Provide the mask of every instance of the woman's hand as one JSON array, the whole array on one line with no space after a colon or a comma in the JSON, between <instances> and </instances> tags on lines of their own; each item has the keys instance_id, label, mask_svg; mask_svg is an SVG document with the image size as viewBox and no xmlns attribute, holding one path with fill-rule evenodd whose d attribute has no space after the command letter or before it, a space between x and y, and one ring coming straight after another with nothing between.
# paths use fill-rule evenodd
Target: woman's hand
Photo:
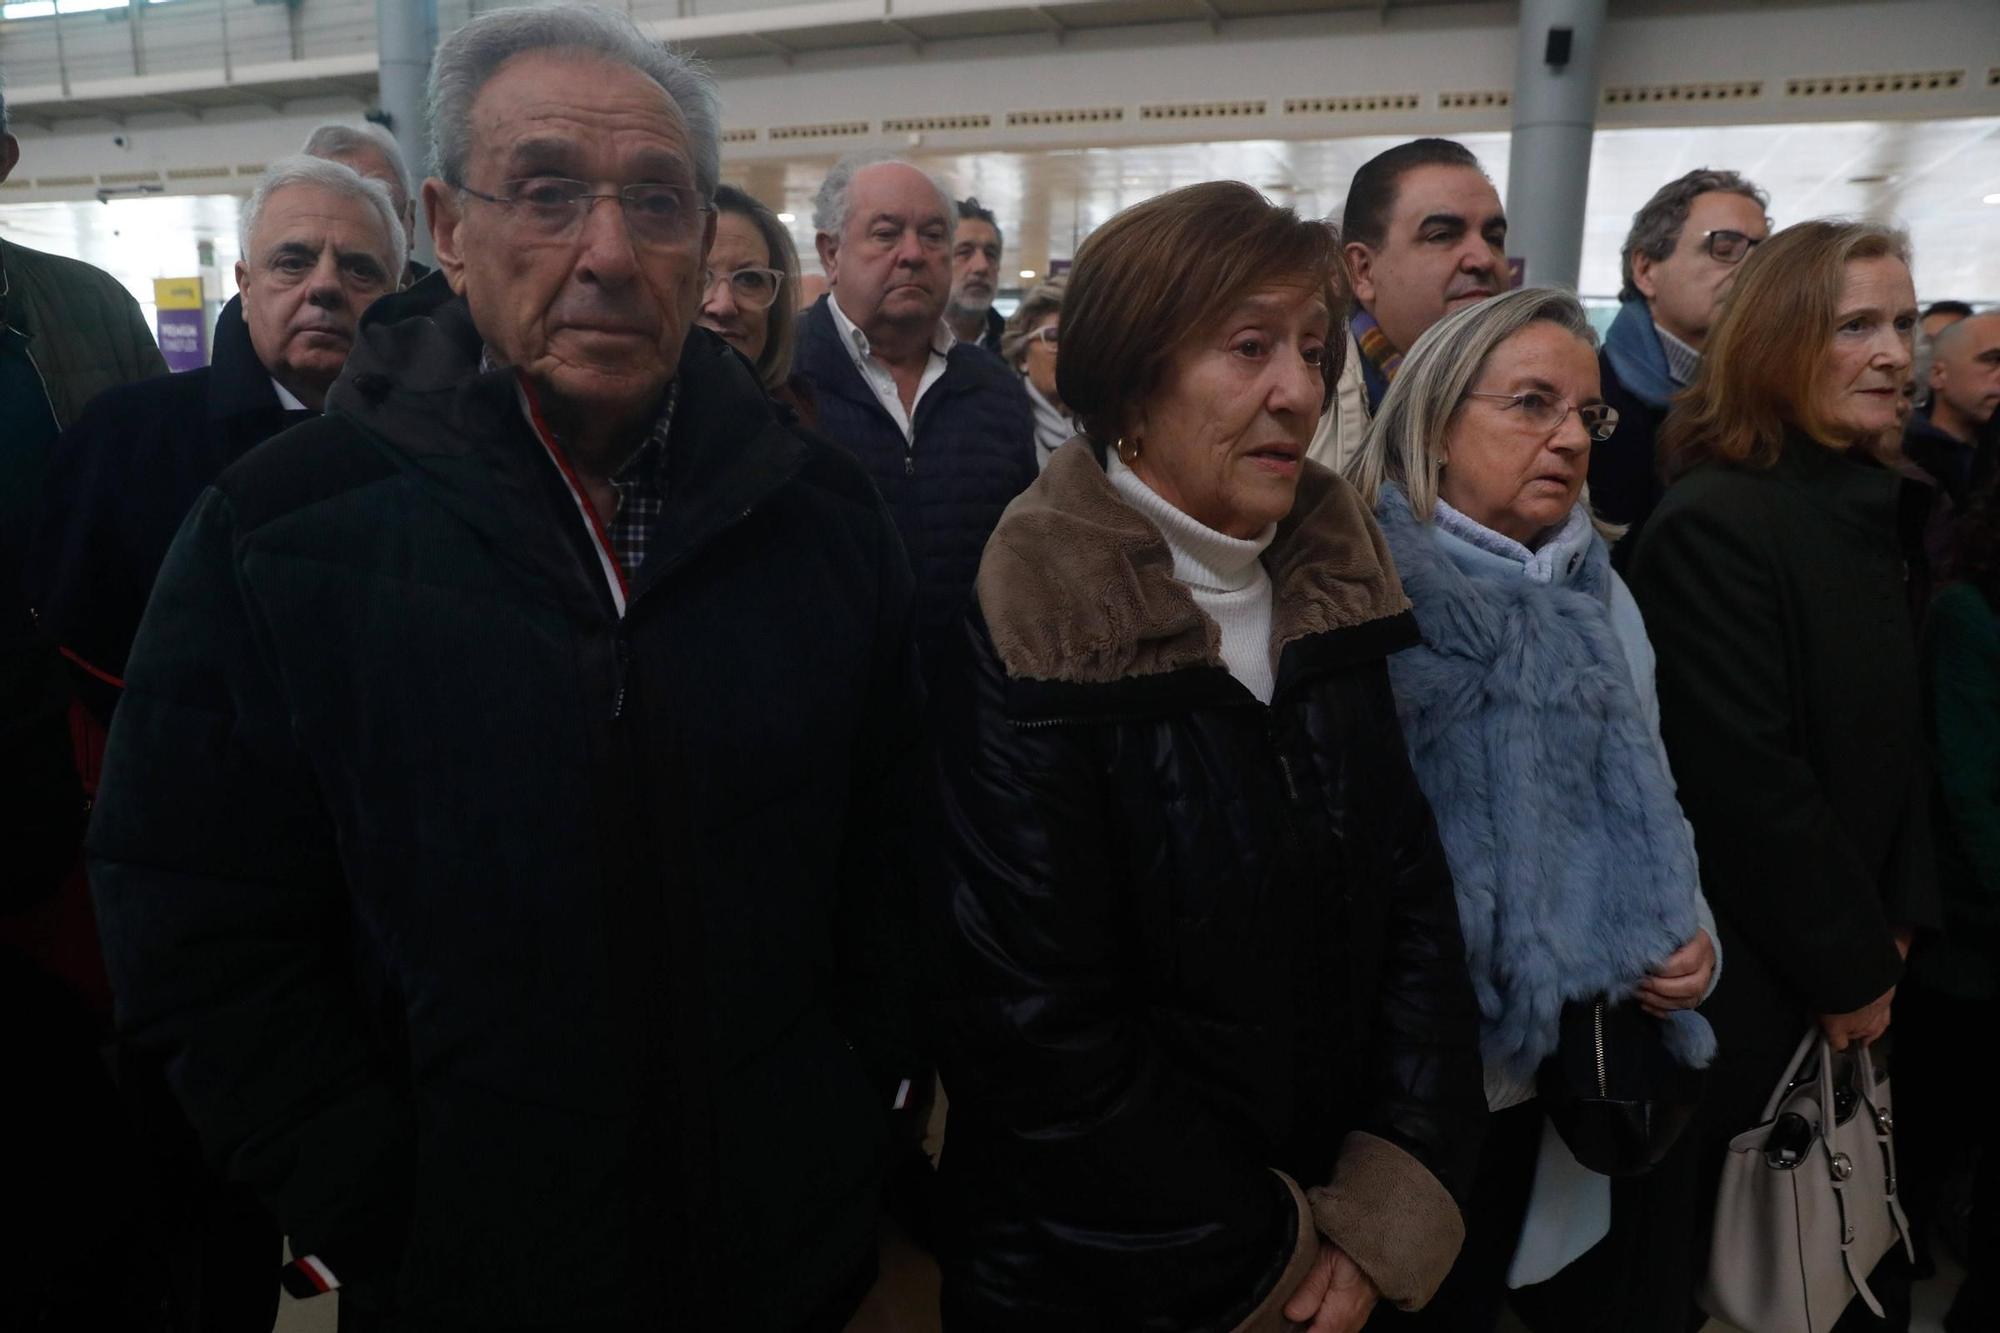
<instances>
[{"instance_id":1,"label":"woman's hand","mask_svg":"<svg viewBox=\"0 0 2000 1333\"><path fill-rule=\"evenodd\" d=\"M1633 992L1646 1012L1656 1018L1664 1018L1672 1011L1697 1007L1706 994L1714 972L1715 950L1706 930L1698 928L1694 936L1665 960L1651 970L1651 976Z\"/></svg>"},{"instance_id":2,"label":"woman's hand","mask_svg":"<svg viewBox=\"0 0 2000 1333\"><path fill-rule=\"evenodd\" d=\"M1367 1322L1380 1294L1372 1282L1344 1252L1322 1237L1314 1265L1283 1309L1284 1316L1310 1333L1358 1333Z\"/></svg>"},{"instance_id":3,"label":"woman's hand","mask_svg":"<svg viewBox=\"0 0 2000 1333\"><path fill-rule=\"evenodd\" d=\"M1893 987L1880 997L1858 1010L1841 1014L1819 1015L1818 1022L1835 1051L1845 1051L1851 1043L1867 1047L1885 1034L1890 1025L1892 1002L1896 991Z\"/></svg>"}]
</instances>

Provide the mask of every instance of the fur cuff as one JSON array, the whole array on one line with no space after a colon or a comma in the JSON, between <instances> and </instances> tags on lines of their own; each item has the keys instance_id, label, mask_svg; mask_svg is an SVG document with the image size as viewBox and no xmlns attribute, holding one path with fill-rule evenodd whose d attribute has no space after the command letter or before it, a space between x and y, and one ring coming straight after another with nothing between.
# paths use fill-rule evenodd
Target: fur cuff
<instances>
[{"instance_id":1,"label":"fur cuff","mask_svg":"<svg viewBox=\"0 0 2000 1333\"><path fill-rule=\"evenodd\" d=\"M1306 1196L1294 1180L1282 1172L1275 1172L1284 1183L1295 1205L1297 1221L1297 1237L1290 1257L1273 1287L1245 1319L1234 1328L1230 1333L1290 1333L1296 1326L1283 1315L1284 1306L1311 1270L1318 1254L1319 1239Z\"/></svg>"},{"instance_id":2,"label":"fur cuff","mask_svg":"<svg viewBox=\"0 0 2000 1333\"><path fill-rule=\"evenodd\" d=\"M1384 1299L1407 1311L1419 1309L1429 1301L1453 1265L1465 1236L1463 1217L1448 1191L1416 1158L1388 1141L1368 1133L1352 1132L1344 1140L1331 1184L1310 1190L1309 1199L1316 1229L1346 1252L1374 1283Z\"/></svg>"}]
</instances>

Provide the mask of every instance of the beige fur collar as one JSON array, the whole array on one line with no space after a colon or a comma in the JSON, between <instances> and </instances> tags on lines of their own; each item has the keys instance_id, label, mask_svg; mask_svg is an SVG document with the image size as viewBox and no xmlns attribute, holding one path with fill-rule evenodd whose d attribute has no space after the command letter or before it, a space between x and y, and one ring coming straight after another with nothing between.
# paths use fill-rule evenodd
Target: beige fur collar
<instances>
[{"instance_id":1,"label":"beige fur collar","mask_svg":"<svg viewBox=\"0 0 2000 1333\"><path fill-rule=\"evenodd\" d=\"M1201 666L1221 667L1219 630L1172 574L1172 556L1159 531L1120 498L1081 436L1058 449L1037 481L1008 507L985 550L976 582L977 600L993 642L1009 678L1095 684ZM1400 615L1409 609L1381 533L1350 485L1317 463L1306 462L1294 506L1263 558L1274 588L1272 662L1292 640Z\"/></svg>"}]
</instances>

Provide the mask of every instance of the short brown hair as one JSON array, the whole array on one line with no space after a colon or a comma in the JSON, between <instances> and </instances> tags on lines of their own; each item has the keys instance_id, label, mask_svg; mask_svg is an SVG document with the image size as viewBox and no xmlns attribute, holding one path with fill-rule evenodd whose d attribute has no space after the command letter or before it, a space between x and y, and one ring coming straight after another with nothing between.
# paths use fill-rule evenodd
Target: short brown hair
<instances>
[{"instance_id":1,"label":"short brown hair","mask_svg":"<svg viewBox=\"0 0 2000 1333\"><path fill-rule=\"evenodd\" d=\"M1294 281L1323 291L1333 323L1322 367L1329 402L1347 340L1340 334L1346 308L1338 232L1330 223L1301 218L1238 181L1215 181L1178 189L1130 207L1093 232L1077 251L1062 306L1056 381L1061 398L1099 449L1114 446L1133 410L1156 390L1163 368L1175 352L1246 297L1269 285Z\"/></svg>"},{"instance_id":2,"label":"short brown hair","mask_svg":"<svg viewBox=\"0 0 2000 1333\"><path fill-rule=\"evenodd\" d=\"M1746 258L1709 335L1694 382L1678 396L1661 432L1659 448L1667 476L1675 478L1711 458L1763 469L1777 462L1788 428L1827 442L1828 430L1813 408L1814 388L1833 337L1848 262L1892 256L1909 263L1909 243L1902 231L1876 223L1815 219L1779 231Z\"/></svg>"}]
</instances>

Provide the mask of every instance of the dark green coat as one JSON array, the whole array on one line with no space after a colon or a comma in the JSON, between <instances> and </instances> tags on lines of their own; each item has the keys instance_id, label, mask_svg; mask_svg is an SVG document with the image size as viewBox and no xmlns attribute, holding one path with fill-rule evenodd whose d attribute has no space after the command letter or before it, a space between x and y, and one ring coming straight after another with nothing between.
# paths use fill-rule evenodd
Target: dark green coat
<instances>
[{"instance_id":1,"label":"dark green coat","mask_svg":"<svg viewBox=\"0 0 2000 1333\"><path fill-rule=\"evenodd\" d=\"M1856 1010L1898 983L1903 971L1891 930L1936 924L1937 902L1918 664L1904 596L1904 568L1897 528L1899 476L1799 437L1768 471L1709 463L1671 487L1640 537L1630 580L1655 648L1662 727L1685 811L1695 830L1704 887L1721 927L1728 966L1708 1007L1722 1048L1709 1098L1723 1121L1754 1115L1813 1014Z\"/></svg>"},{"instance_id":2,"label":"dark green coat","mask_svg":"<svg viewBox=\"0 0 2000 1333\"><path fill-rule=\"evenodd\" d=\"M25 335L60 428L73 422L91 398L109 387L169 373L137 301L110 275L86 263L25 248L0 239L0 321Z\"/></svg>"},{"instance_id":3,"label":"dark green coat","mask_svg":"<svg viewBox=\"0 0 2000 1333\"><path fill-rule=\"evenodd\" d=\"M1947 586L1932 602L1923 642L1943 815L1939 832L1939 871L1946 930L1917 950L1912 970L1928 987L1966 999L1990 1000L2000 996L2000 620L1979 588L1963 583Z\"/></svg>"}]
</instances>

